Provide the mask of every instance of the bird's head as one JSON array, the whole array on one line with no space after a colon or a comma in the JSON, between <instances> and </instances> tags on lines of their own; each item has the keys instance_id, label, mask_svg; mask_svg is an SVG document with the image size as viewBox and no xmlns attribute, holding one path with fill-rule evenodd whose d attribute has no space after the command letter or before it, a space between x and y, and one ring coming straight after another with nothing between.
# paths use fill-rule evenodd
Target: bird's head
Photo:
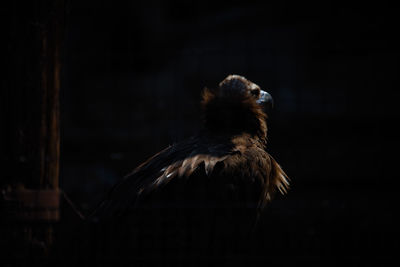
<instances>
[{"instance_id":1,"label":"bird's head","mask_svg":"<svg viewBox=\"0 0 400 267\"><path fill-rule=\"evenodd\" d=\"M266 122L267 113L272 109L273 104L273 100L270 94L264 91L256 84L239 75L229 75L222 81L216 89L212 90L206 88L203 93L203 99L202 104L204 112L205 121L205 125L208 130L215 132L222 132L235 134L243 132L256 135L262 138L266 138L267 129Z\"/></svg>"},{"instance_id":2,"label":"bird's head","mask_svg":"<svg viewBox=\"0 0 400 267\"><path fill-rule=\"evenodd\" d=\"M254 99L255 102L264 108L266 112L270 111L273 106L273 101L272 97L268 92L264 91L256 84L248 80L244 77L239 75L228 75L223 81L219 83L219 87L216 93L221 97L233 98Z\"/></svg>"}]
</instances>

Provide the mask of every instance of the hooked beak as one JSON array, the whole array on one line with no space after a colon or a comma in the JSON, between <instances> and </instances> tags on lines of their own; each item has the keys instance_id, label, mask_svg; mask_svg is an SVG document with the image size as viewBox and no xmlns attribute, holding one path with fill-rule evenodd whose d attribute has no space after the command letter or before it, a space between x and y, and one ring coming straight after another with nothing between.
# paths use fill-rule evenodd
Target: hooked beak
<instances>
[{"instance_id":1,"label":"hooked beak","mask_svg":"<svg viewBox=\"0 0 400 267\"><path fill-rule=\"evenodd\" d=\"M265 107L267 112L272 110L273 106L273 99L271 95L269 93L262 90L260 90L260 96L258 100L256 102L261 105L263 105Z\"/></svg>"}]
</instances>

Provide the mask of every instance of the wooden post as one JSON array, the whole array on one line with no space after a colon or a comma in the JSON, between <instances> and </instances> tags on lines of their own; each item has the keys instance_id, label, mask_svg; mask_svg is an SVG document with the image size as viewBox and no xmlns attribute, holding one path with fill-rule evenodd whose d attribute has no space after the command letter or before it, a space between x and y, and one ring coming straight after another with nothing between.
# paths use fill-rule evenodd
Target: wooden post
<instances>
[{"instance_id":1,"label":"wooden post","mask_svg":"<svg viewBox=\"0 0 400 267\"><path fill-rule=\"evenodd\" d=\"M1 235L0 250L6 253L3 259L26 261L30 259L45 259L53 242L53 223L59 219L58 203L60 139L59 114L59 102L61 59L61 53L65 23L65 0L40 0L27 2L17 1L12 1L6 9L7 28L5 34L6 49L5 54L7 68L2 83L3 88L0 96L1 112L1 150L0 154L2 161L6 163L6 168L0 180L0 208L3 215L1 219Z\"/></svg>"}]
</instances>

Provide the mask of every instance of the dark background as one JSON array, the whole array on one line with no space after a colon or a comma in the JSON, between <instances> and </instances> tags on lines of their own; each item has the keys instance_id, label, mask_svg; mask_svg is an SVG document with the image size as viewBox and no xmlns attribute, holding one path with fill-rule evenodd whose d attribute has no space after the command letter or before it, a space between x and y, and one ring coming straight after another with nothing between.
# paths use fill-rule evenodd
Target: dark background
<instances>
[{"instance_id":1,"label":"dark background","mask_svg":"<svg viewBox=\"0 0 400 267\"><path fill-rule=\"evenodd\" d=\"M335 265L341 262L364 265L369 264L385 265L394 259L399 246L397 226L394 222L396 207L395 169L397 158L389 154L397 134L392 129L398 122L398 70L399 50L397 20L398 10L385 2L356 4L320 1L324 3L245 1L172 1L150 0L129 2L99 1L70 1L67 9L61 96L61 163L60 186L85 214L89 212L115 183L139 164L158 151L195 133L201 127L200 98L202 88L215 86L230 73L243 75L271 93L275 101L275 108L269 119L269 151L277 160L292 180L292 188L287 196L277 198L267 209L256 241L259 248L252 257L253 261L290 263L315 262L318 266Z\"/></svg>"}]
</instances>

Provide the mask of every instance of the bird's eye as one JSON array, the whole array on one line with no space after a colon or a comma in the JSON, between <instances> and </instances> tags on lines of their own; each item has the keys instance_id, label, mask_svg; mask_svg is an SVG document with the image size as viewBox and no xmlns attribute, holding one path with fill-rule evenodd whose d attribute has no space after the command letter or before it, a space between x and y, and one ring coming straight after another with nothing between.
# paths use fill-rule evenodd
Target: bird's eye
<instances>
[{"instance_id":1,"label":"bird's eye","mask_svg":"<svg viewBox=\"0 0 400 267\"><path fill-rule=\"evenodd\" d=\"M257 89L253 89L250 91L251 95L257 98L259 98L260 94L260 89L256 88Z\"/></svg>"}]
</instances>

